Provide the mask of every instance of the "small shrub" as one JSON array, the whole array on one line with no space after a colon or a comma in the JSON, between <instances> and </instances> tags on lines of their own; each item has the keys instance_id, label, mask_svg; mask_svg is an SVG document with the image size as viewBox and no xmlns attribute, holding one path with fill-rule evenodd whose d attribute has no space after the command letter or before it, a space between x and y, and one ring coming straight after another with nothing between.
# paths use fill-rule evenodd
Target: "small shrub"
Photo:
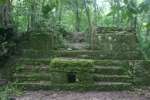
<instances>
[{"instance_id":1,"label":"small shrub","mask_svg":"<svg viewBox=\"0 0 150 100\"><path fill-rule=\"evenodd\" d=\"M12 95L18 96L22 94L22 92L12 85L8 85L6 86L0 87L0 100L9 100L11 96L14 96Z\"/></svg>"},{"instance_id":2,"label":"small shrub","mask_svg":"<svg viewBox=\"0 0 150 100\"><path fill-rule=\"evenodd\" d=\"M138 85L146 85L150 86L150 61L138 61L137 63L136 61L135 70L135 83Z\"/></svg>"}]
</instances>

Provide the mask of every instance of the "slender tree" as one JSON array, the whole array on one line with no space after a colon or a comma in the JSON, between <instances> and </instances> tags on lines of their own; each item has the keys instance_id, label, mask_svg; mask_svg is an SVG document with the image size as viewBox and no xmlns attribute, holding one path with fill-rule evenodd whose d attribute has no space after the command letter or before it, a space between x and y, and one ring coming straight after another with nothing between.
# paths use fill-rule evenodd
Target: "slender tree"
<instances>
[{"instance_id":1,"label":"slender tree","mask_svg":"<svg viewBox=\"0 0 150 100\"><path fill-rule=\"evenodd\" d=\"M0 20L1 18L0 22L0 26L4 28L12 27L12 23L11 12L11 8L12 10L11 6L12 0L1 0L0 5Z\"/></svg>"},{"instance_id":2,"label":"slender tree","mask_svg":"<svg viewBox=\"0 0 150 100\"><path fill-rule=\"evenodd\" d=\"M90 48L92 49L96 48L94 47L95 43L95 32L96 28L93 24L92 19L92 17L90 13L90 9L88 5L89 0L84 0L84 4L87 17L89 26L89 30L90 44Z\"/></svg>"},{"instance_id":3,"label":"slender tree","mask_svg":"<svg viewBox=\"0 0 150 100\"><path fill-rule=\"evenodd\" d=\"M97 17L97 13L98 15L97 8L97 0L94 0L93 4L94 10L94 17L95 21L94 19L94 23L97 27L97 20L98 22Z\"/></svg>"},{"instance_id":4,"label":"slender tree","mask_svg":"<svg viewBox=\"0 0 150 100\"><path fill-rule=\"evenodd\" d=\"M58 17L59 23L61 26L62 18L62 13L63 9L62 0L58 0Z\"/></svg>"},{"instance_id":5,"label":"slender tree","mask_svg":"<svg viewBox=\"0 0 150 100\"><path fill-rule=\"evenodd\" d=\"M76 10L76 31L79 32L80 32L80 16L79 5L79 1L77 0L75 0Z\"/></svg>"}]
</instances>

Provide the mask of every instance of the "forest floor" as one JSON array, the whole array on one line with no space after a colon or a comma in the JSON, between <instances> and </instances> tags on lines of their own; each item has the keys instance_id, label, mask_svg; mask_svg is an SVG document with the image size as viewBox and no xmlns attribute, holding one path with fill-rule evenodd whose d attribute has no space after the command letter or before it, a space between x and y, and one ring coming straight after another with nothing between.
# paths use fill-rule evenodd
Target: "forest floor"
<instances>
[{"instance_id":1,"label":"forest floor","mask_svg":"<svg viewBox=\"0 0 150 100\"><path fill-rule=\"evenodd\" d=\"M15 100L150 100L150 91L142 91L144 90L140 91L139 90L134 92L129 91L115 92L66 92L62 91L58 92L50 91L45 91L29 92L29 91L24 93L22 96L16 98L18 99Z\"/></svg>"}]
</instances>

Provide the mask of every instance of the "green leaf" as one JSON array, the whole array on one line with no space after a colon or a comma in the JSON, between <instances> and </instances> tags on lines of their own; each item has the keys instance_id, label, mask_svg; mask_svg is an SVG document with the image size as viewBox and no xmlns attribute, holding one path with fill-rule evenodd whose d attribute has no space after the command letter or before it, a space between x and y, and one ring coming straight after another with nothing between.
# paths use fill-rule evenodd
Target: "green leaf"
<instances>
[{"instance_id":1,"label":"green leaf","mask_svg":"<svg viewBox=\"0 0 150 100\"><path fill-rule=\"evenodd\" d=\"M124 0L124 3L127 4L128 4L128 0Z\"/></svg>"},{"instance_id":2,"label":"green leaf","mask_svg":"<svg viewBox=\"0 0 150 100\"><path fill-rule=\"evenodd\" d=\"M0 4L4 4L6 1L7 0L0 0Z\"/></svg>"},{"instance_id":3,"label":"green leaf","mask_svg":"<svg viewBox=\"0 0 150 100\"><path fill-rule=\"evenodd\" d=\"M145 28L150 29L150 23L143 23L144 27L147 27Z\"/></svg>"},{"instance_id":4,"label":"green leaf","mask_svg":"<svg viewBox=\"0 0 150 100\"><path fill-rule=\"evenodd\" d=\"M150 1L149 0L146 2L147 1L142 2L139 6L140 12L148 12L150 7Z\"/></svg>"},{"instance_id":5,"label":"green leaf","mask_svg":"<svg viewBox=\"0 0 150 100\"><path fill-rule=\"evenodd\" d=\"M43 5L42 10L43 14L46 15L55 8L55 5L48 5L48 4L44 6Z\"/></svg>"},{"instance_id":6,"label":"green leaf","mask_svg":"<svg viewBox=\"0 0 150 100\"><path fill-rule=\"evenodd\" d=\"M49 11L49 5L45 5L47 6L43 6L42 9L43 14L47 14Z\"/></svg>"},{"instance_id":7,"label":"green leaf","mask_svg":"<svg viewBox=\"0 0 150 100\"><path fill-rule=\"evenodd\" d=\"M110 16L114 14L114 12L112 11L110 12L105 16Z\"/></svg>"},{"instance_id":8,"label":"green leaf","mask_svg":"<svg viewBox=\"0 0 150 100\"><path fill-rule=\"evenodd\" d=\"M138 14L139 10L137 6L136 8L136 4L132 1L127 5L128 10L132 13L134 14Z\"/></svg>"}]
</instances>

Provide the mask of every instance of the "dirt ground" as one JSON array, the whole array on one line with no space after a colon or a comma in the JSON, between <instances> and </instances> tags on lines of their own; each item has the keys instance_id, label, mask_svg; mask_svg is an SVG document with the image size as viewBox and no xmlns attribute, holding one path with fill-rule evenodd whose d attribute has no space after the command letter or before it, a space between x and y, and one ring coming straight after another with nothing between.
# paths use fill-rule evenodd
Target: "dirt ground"
<instances>
[{"instance_id":1,"label":"dirt ground","mask_svg":"<svg viewBox=\"0 0 150 100\"><path fill-rule=\"evenodd\" d=\"M147 91L146 93L138 92L130 92L126 91L120 92L64 92L60 91L62 92L46 91L40 91L36 92L26 92L21 96L16 98L18 99L15 100L150 100L150 92Z\"/></svg>"}]
</instances>

